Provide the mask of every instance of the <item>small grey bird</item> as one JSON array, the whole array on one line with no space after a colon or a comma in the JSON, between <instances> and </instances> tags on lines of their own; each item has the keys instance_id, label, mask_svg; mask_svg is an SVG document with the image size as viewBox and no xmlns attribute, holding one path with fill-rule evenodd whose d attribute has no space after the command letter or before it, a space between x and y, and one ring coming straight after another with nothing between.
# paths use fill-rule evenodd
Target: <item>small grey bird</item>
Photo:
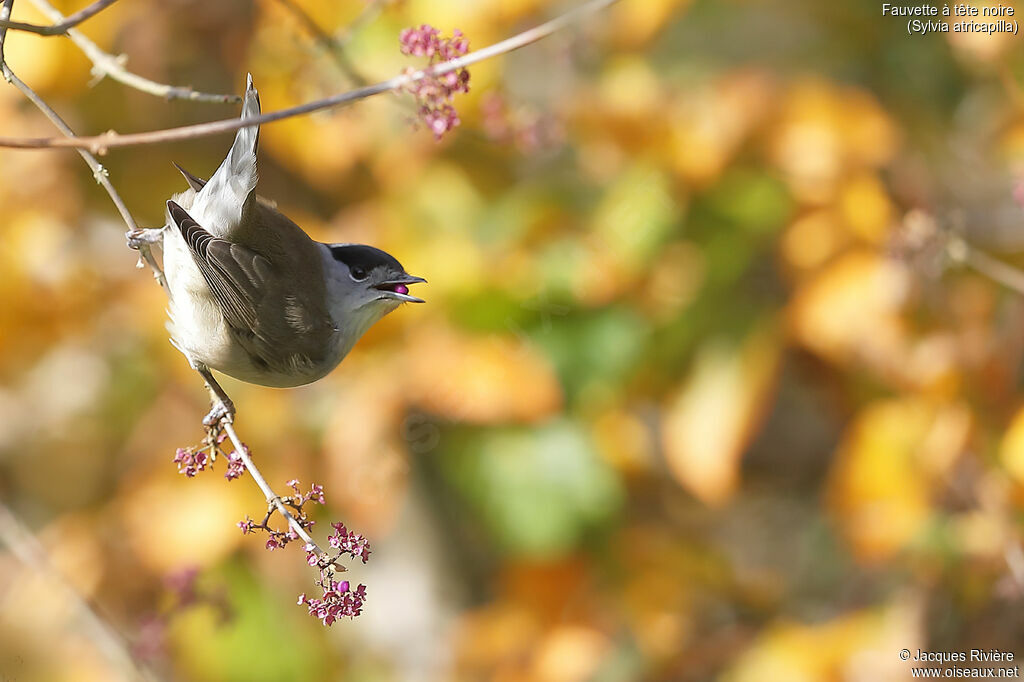
<instances>
[{"instance_id":1,"label":"small grey bird","mask_svg":"<svg viewBox=\"0 0 1024 682\"><path fill-rule=\"evenodd\" d=\"M234 408L209 372L211 368L246 382L275 387L292 387L314 382L332 371L372 325L404 302L424 302L409 294L408 286L426 280L407 274L398 260L380 249L360 244L325 244L317 242L265 200L256 196L258 125L239 129L228 155L207 182L176 165L190 187L167 202L167 223L161 228L129 233L129 245L162 244L169 297L169 329L173 343L203 375L219 402L204 421L212 424ZM243 120L260 114L259 98L249 75L241 116Z\"/></svg>"}]
</instances>

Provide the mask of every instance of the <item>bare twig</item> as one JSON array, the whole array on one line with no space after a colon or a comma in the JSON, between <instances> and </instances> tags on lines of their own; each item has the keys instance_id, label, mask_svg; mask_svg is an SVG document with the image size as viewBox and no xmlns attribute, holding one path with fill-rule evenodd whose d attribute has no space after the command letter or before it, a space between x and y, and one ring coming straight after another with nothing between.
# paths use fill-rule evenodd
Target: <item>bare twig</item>
<instances>
[{"instance_id":1,"label":"bare twig","mask_svg":"<svg viewBox=\"0 0 1024 682\"><path fill-rule=\"evenodd\" d=\"M97 1L79 11L64 18L60 21L49 26L44 26L6 20L0 21L0 28L30 32L43 36L63 35L69 29L81 23L116 2L118 0L95 0Z\"/></svg>"},{"instance_id":2,"label":"bare twig","mask_svg":"<svg viewBox=\"0 0 1024 682\"><path fill-rule=\"evenodd\" d=\"M221 425L234 447L236 453L242 459L243 463L257 485L266 497L267 502L271 505L286 519L289 526L310 548L321 559L326 560L328 556L313 539L305 529L290 512L279 497L269 485L251 459L246 448L237 435L232 423L224 420Z\"/></svg>"},{"instance_id":3,"label":"bare twig","mask_svg":"<svg viewBox=\"0 0 1024 682\"><path fill-rule=\"evenodd\" d=\"M125 69L126 56L114 56L102 50L91 40L75 29L66 29L67 37L93 62L92 73L98 78L108 76L128 86L143 92L168 99L182 99L201 102L230 103L241 101L241 97L233 94L212 94L198 92L188 87L163 84L147 79ZM66 18L46 0L29 0L36 8L53 20L59 22Z\"/></svg>"},{"instance_id":4,"label":"bare twig","mask_svg":"<svg viewBox=\"0 0 1024 682\"><path fill-rule=\"evenodd\" d=\"M582 18L614 4L617 0L592 0L552 20L509 38L461 57L423 70L411 71L385 81L293 107L263 114L259 116L243 119L236 118L149 132L121 135L112 131L98 136L66 138L14 138L0 137L0 147L27 149L40 149L64 147L83 148L101 154L111 148L143 145L190 139L233 131L246 126L272 122L354 102L378 94L399 89L427 77L445 74L489 58L518 49L542 39Z\"/></svg>"},{"instance_id":5,"label":"bare twig","mask_svg":"<svg viewBox=\"0 0 1024 682\"><path fill-rule=\"evenodd\" d=\"M1024 296L1024 272L978 249L961 238L957 237L951 237L946 246L946 252L953 261L967 266L994 281L1019 294Z\"/></svg>"},{"instance_id":6,"label":"bare twig","mask_svg":"<svg viewBox=\"0 0 1024 682\"><path fill-rule=\"evenodd\" d=\"M62 590L70 603L74 604L89 636L103 653L134 678L149 680L156 679L151 671L138 665L130 655L127 643L108 623L98 616L89 604L81 596L50 564L45 551L32 534L25 528L5 505L0 504L0 538L21 563L35 571L46 571L49 575L48 584ZM0 10L0 70L6 80L20 89L35 104L41 108L62 131L72 134L64 122L29 88L10 70L4 59L4 45L8 28L6 23L10 16L14 0L4 0ZM120 198L110 185L102 168L88 152L81 151L81 155L86 159L98 179L106 180L105 186L129 226L134 228L134 222Z\"/></svg>"},{"instance_id":7,"label":"bare twig","mask_svg":"<svg viewBox=\"0 0 1024 682\"><path fill-rule=\"evenodd\" d=\"M6 80L18 89L66 136L73 137L75 133L58 114L38 96L38 94L17 77L4 60L3 47L7 29L0 26L0 72ZM78 152L92 170L94 179L105 189L130 231L137 230L137 225L119 194L110 182L107 171L90 152L80 148ZM148 245L142 245L139 249L140 256L151 268L157 281L162 287L166 288L163 274ZM4 4L8 17L13 0L10 5Z\"/></svg>"}]
</instances>

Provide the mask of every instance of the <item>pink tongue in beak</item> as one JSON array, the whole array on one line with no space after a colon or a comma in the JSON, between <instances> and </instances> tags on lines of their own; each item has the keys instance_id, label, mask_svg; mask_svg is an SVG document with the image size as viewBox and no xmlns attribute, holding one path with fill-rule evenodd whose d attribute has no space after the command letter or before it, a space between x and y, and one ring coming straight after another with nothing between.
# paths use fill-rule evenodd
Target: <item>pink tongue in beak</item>
<instances>
[{"instance_id":1,"label":"pink tongue in beak","mask_svg":"<svg viewBox=\"0 0 1024 682\"><path fill-rule=\"evenodd\" d=\"M394 287L393 292L401 294L408 294L409 290L407 286L399 284Z\"/></svg>"}]
</instances>

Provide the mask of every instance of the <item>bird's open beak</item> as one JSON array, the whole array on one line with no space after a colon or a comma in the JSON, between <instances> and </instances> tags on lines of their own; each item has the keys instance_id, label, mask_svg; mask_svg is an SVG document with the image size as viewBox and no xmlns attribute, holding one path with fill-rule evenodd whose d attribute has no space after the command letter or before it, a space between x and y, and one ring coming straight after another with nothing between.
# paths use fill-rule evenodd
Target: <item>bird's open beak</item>
<instances>
[{"instance_id":1,"label":"bird's open beak","mask_svg":"<svg viewBox=\"0 0 1024 682\"><path fill-rule=\"evenodd\" d=\"M404 302L411 302L422 303L424 300L409 294L408 285L419 283L426 283L426 279L406 274L404 274L380 283L376 284L375 288L386 293L388 297L397 299Z\"/></svg>"}]
</instances>

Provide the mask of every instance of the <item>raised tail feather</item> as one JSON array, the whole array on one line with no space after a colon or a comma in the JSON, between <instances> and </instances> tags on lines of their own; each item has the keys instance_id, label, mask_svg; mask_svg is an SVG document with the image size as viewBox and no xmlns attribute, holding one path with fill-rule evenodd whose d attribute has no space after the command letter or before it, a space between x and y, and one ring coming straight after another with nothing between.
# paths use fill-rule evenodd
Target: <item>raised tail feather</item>
<instances>
[{"instance_id":1,"label":"raised tail feather","mask_svg":"<svg viewBox=\"0 0 1024 682\"><path fill-rule=\"evenodd\" d=\"M258 180L257 165L257 153L259 133L259 125L239 129L229 152L214 174L198 194L192 210L207 228L216 236L227 236L239 225L246 210L247 204L255 199L254 191ZM258 93L249 74L241 115L242 120L260 115L260 105Z\"/></svg>"}]
</instances>

